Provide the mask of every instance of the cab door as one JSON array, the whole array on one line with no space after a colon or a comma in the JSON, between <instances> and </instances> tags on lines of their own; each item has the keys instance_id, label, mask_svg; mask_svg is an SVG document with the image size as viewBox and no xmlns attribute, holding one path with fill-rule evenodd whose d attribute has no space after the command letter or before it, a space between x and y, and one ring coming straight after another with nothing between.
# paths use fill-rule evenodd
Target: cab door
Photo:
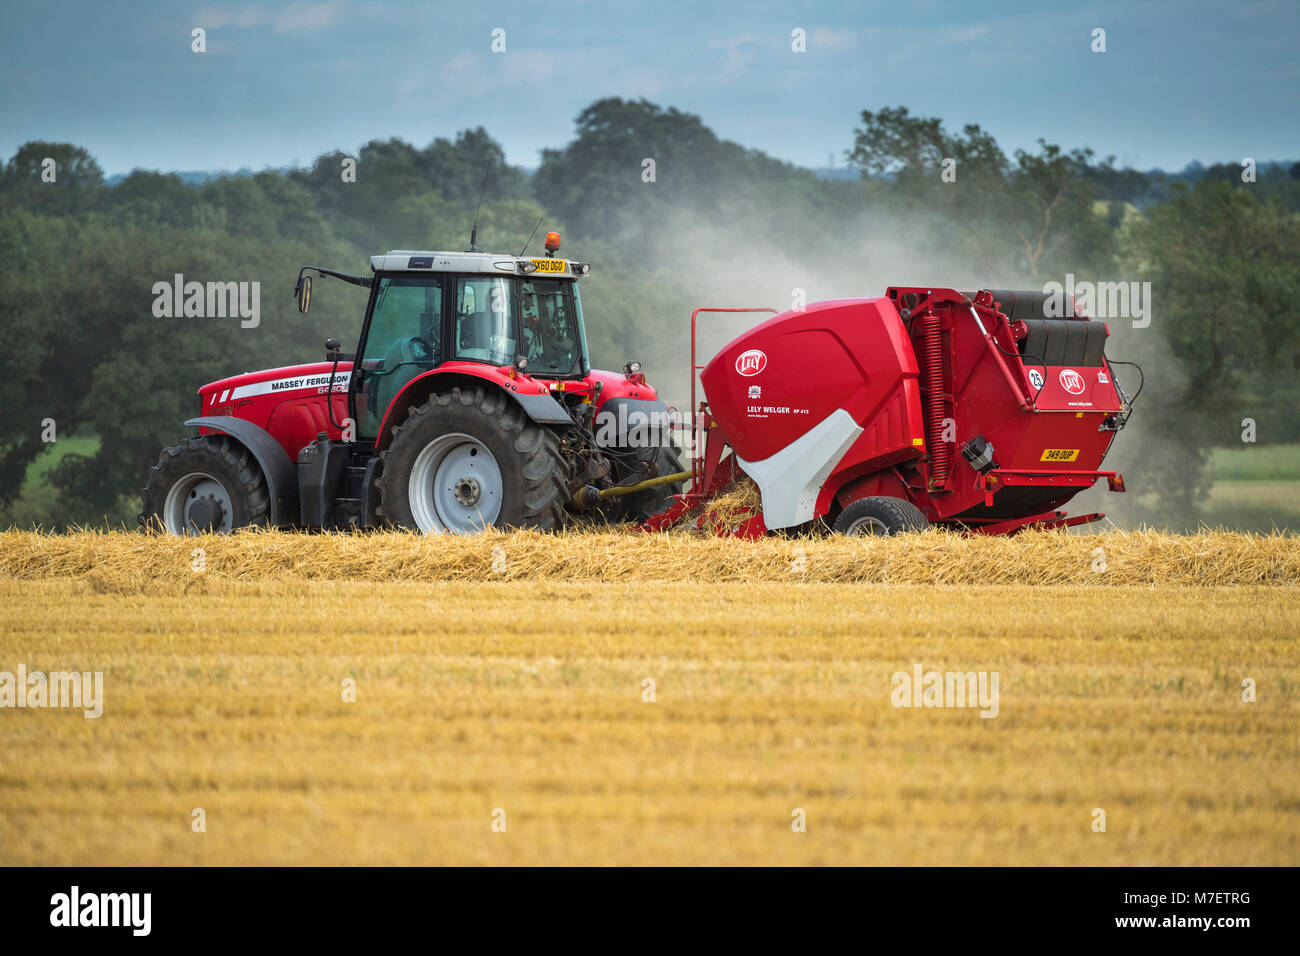
<instances>
[{"instance_id":1,"label":"cab door","mask_svg":"<svg viewBox=\"0 0 1300 956\"><path fill-rule=\"evenodd\" d=\"M351 383L352 408L359 436L374 437L389 405L411 379L435 367L443 361L446 281L438 274L380 274L376 279L371 305Z\"/></svg>"}]
</instances>

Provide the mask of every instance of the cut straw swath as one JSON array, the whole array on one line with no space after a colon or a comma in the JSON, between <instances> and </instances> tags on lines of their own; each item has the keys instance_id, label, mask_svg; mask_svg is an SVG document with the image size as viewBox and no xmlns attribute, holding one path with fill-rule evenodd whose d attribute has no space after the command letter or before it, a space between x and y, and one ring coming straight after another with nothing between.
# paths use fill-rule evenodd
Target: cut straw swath
<instances>
[{"instance_id":1,"label":"cut straw swath","mask_svg":"<svg viewBox=\"0 0 1300 956\"><path fill-rule=\"evenodd\" d=\"M1300 580L1300 537L1213 531L1184 536L1148 530L1081 535L1042 530L1001 537L965 536L938 530L889 538L797 537L770 536L751 542L680 529L656 534L588 529L555 534L491 531L478 535L425 537L411 533L321 534L251 531L231 535L182 538L137 533L84 531L62 535L12 531L0 533L0 576L18 580L91 577L109 590L146 591L156 582L192 580L192 550L205 549L205 574L224 580L345 579L378 581L523 580L660 581L793 581L790 562L800 554L799 581L893 584L974 584L1128 586L1296 585ZM1104 549L1106 571L1093 571L1096 548Z\"/></svg>"}]
</instances>

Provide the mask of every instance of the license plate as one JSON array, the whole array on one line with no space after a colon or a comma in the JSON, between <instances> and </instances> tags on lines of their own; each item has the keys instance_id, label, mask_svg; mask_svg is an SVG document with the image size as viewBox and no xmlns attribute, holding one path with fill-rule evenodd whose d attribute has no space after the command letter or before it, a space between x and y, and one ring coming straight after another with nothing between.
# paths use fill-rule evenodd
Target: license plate
<instances>
[{"instance_id":1,"label":"license plate","mask_svg":"<svg viewBox=\"0 0 1300 956\"><path fill-rule=\"evenodd\" d=\"M1040 459L1041 462L1072 462L1077 459L1080 451L1079 449L1045 449Z\"/></svg>"},{"instance_id":2,"label":"license plate","mask_svg":"<svg viewBox=\"0 0 1300 956\"><path fill-rule=\"evenodd\" d=\"M561 273L565 272L565 261L554 259L535 259L530 260L536 265L538 272L545 273Z\"/></svg>"}]
</instances>

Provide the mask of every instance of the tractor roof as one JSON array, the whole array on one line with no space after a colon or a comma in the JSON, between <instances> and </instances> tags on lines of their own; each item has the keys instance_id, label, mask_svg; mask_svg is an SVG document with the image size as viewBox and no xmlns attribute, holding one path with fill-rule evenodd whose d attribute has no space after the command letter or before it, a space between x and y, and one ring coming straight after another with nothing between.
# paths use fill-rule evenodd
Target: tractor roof
<instances>
[{"instance_id":1,"label":"tractor roof","mask_svg":"<svg viewBox=\"0 0 1300 956\"><path fill-rule=\"evenodd\" d=\"M384 255L371 256L370 267L374 272L433 272L478 273L517 275L528 273L551 278L573 279L586 275L590 268L587 264L561 258L530 257L474 252L393 250Z\"/></svg>"}]
</instances>

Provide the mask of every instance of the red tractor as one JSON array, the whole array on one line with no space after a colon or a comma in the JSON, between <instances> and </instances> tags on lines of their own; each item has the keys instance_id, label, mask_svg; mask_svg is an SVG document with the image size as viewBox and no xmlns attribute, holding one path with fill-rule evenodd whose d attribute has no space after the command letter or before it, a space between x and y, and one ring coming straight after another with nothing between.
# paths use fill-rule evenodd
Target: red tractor
<instances>
[{"instance_id":1,"label":"red tractor","mask_svg":"<svg viewBox=\"0 0 1300 956\"><path fill-rule=\"evenodd\" d=\"M301 312L309 311L312 271L370 290L356 354L343 354L338 339L326 340L326 362L245 373L201 387L197 437L165 450L149 472L140 522L176 534L226 532L248 525L330 529L400 526L428 533L469 532L488 527L561 528L570 510L593 510L609 520L642 520L664 509L686 476L671 441L673 414L633 361L620 372L592 370L589 364L578 285L590 266L555 256L561 238L550 232L544 258L466 253L396 251L371 258L372 276L359 276L313 266L301 269L295 291Z\"/></svg>"}]
</instances>

